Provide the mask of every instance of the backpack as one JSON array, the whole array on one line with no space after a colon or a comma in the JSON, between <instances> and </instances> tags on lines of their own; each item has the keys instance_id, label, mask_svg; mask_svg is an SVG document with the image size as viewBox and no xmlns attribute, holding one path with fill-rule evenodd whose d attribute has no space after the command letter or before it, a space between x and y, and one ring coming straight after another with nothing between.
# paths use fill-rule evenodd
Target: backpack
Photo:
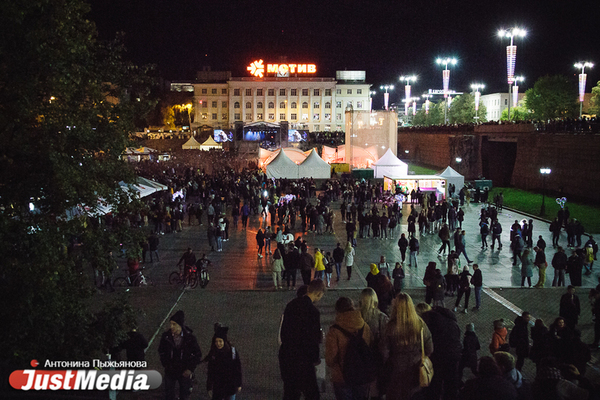
<instances>
[{"instance_id":1,"label":"backpack","mask_svg":"<svg viewBox=\"0 0 600 400\"><path fill-rule=\"evenodd\" d=\"M343 366L342 371L344 382L350 386L357 386L375 381L377 371L374 352L371 348L365 341L363 337L364 325L360 330L355 333L350 333L336 324L332 327L337 329L345 335L348 339L348 343L346 349L346 353L343 360Z\"/></svg>"}]
</instances>

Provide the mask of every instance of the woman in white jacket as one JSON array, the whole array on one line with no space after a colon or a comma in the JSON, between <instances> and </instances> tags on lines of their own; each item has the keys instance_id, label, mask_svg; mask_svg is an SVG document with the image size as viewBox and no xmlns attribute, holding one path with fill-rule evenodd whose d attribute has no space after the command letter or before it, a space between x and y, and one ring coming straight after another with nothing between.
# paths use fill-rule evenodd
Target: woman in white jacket
<instances>
[{"instance_id":1,"label":"woman in white jacket","mask_svg":"<svg viewBox=\"0 0 600 400\"><path fill-rule=\"evenodd\" d=\"M346 267L348 275L348 280L350 280L352 271L352 267L354 263L355 250L353 246L352 248L351 242L347 242L344 253L344 260Z\"/></svg>"}]
</instances>

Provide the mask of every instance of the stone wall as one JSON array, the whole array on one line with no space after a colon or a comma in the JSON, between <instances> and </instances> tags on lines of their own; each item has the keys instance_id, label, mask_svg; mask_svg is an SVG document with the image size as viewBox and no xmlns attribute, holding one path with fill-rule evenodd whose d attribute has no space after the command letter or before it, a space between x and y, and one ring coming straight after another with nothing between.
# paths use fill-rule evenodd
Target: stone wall
<instances>
[{"instance_id":1,"label":"stone wall","mask_svg":"<svg viewBox=\"0 0 600 400\"><path fill-rule=\"evenodd\" d=\"M532 125L483 125L473 129L432 131L400 130L398 136L398 157L405 161L428 165L441 170L450 165L470 180L482 177L494 180L494 185L509 185L526 190L542 191L543 181L539 168L550 168L552 172L546 181L546 187L551 192L561 192L565 195L600 202L600 135L554 134L537 133ZM463 160L458 164L455 157L459 157Z\"/></svg>"}]
</instances>

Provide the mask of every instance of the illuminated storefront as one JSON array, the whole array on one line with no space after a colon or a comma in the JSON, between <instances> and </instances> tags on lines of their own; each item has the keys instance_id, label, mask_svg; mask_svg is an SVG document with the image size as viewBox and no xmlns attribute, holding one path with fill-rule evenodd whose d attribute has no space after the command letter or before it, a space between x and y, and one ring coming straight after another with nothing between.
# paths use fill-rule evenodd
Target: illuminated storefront
<instances>
[{"instance_id":1,"label":"illuminated storefront","mask_svg":"<svg viewBox=\"0 0 600 400\"><path fill-rule=\"evenodd\" d=\"M356 110L369 110L369 96L370 84L365 83L365 71L337 71L336 77L317 77L318 65L307 62L277 63L268 60L256 59L248 64L246 68L248 76L232 78L231 73L222 71L202 71L198 73L198 79L191 84L194 89L195 117L192 127L209 126L215 129L233 129L238 124L246 125L259 122L272 123L286 122L290 129L311 131L345 131L345 110L349 108Z\"/></svg>"},{"instance_id":2,"label":"illuminated storefront","mask_svg":"<svg viewBox=\"0 0 600 400\"><path fill-rule=\"evenodd\" d=\"M384 176L384 190L390 190L393 194L398 187L404 194L410 194L413 188L416 192L419 187L421 192L426 193L436 192L435 193L437 201L444 199L446 196L446 179L440 177L435 175L408 175L410 176L396 177L392 177Z\"/></svg>"}]
</instances>

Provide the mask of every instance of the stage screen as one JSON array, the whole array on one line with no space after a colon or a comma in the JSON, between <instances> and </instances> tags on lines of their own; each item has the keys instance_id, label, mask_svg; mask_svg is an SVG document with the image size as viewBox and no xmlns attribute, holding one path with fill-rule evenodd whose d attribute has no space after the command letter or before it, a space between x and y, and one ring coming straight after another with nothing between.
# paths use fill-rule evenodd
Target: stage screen
<instances>
[{"instance_id":1,"label":"stage screen","mask_svg":"<svg viewBox=\"0 0 600 400\"><path fill-rule=\"evenodd\" d=\"M259 130L254 131L250 130L244 130L244 140L247 141L261 141L265 139L266 133L265 131Z\"/></svg>"},{"instance_id":2,"label":"stage screen","mask_svg":"<svg viewBox=\"0 0 600 400\"><path fill-rule=\"evenodd\" d=\"M229 141L233 141L233 133L231 132L226 131L218 129L214 131L214 135L213 135L215 142L220 143Z\"/></svg>"},{"instance_id":3,"label":"stage screen","mask_svg":"<svg viewBox=\"0 0 600 400\"><path fill-rule=\"evenodd\" d=\"M308 137L308 135L307 131L301 131L294 129L289 129L288 132L288 142L296 142L307 141Z\"/></svg>"}]
</instances>

